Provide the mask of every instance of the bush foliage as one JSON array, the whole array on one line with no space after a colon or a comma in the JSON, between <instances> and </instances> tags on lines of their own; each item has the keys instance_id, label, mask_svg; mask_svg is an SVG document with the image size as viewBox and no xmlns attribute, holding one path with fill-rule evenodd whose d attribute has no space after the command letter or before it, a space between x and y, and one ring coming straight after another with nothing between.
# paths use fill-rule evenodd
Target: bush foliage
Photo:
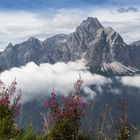
<instances>
[{"instance_id":1,"label":"bush foliage","mask_svg":"<svg viewBox=\"0 0 140 140\"><path fill-rule=\"evenodd\" d=\"M80 77L74 85L74 91L68 94L68 96L62 98L61 101L57 101L57 95L55 90L52 91L50 99L44 102L44 108L46 109L47 115L42 114L44 121L44 134L38 134L34 132L33 128L32 123L29 123L27 128L25 130L19 127L15 122L15 117L19 114L20 108L21 93L16 91L16 84L17 86L16 80L12 82L10 86L6 87L2 81L0 81L0 140L128 140L130 137L129 128L126 120L120 121L120 127L114 130L114 122L111 116L111 109L107 106L105 106L104 112L101 113L101 120L99 121L93 122L93 116L86 116L86 109L89 104L91 108L94 109L92 105L85 100L80 94L80 89L83 82ZM87 130L81 129L81 125L82 119L85 115L90 123L86 129ZM135 140L139 140L139 133L132 139Z\"/></svg>"},{"instance_id":2,"label":"bush foliage","mask_svg":"<svg viewBox=\"0 0 140 140\"><path fill-rule=\"evenodd\" d=\"M18 127L14 122L14 118L18 115L20 107L20 103L19 102L21 98L21 94L19 93L16 95L15 96L16 90L16 83L17 85L16 81L13 81L11 85L8 87L5 86L3 82L0 81L0 138L4 138L2 139L9 138L15 136L19 132L19 128Z\"/></svg>"},{"instance_id":3,"label":"bush foliage","mask_svg":"<svg viewBox=\"0 0 140 140\"><path fill-rule=\"evenodd\" d=\"M51 94L51 98L50 100L45 102L45 106L48 110L48 115L44 117L45 122L44 122L46 134L48 135L48 139L51 140L65 140L65 139L69 140L76 139L76 138L78 135L79 128L80 126L81 118L84 114L85 109L86 105L86 100L80 96L80 88L83 81L80 78L75 84L75 91L70 93L68 96L63 98L63 103L60 105L56 99L56 94L54 90Z\"/></svg>"}]
</instances>

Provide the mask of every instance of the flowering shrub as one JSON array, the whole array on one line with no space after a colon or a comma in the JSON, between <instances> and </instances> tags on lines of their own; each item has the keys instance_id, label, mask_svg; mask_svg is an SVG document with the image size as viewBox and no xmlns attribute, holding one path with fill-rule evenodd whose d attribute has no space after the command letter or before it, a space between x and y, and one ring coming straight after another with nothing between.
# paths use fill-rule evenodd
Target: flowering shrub
<instances>
[{"instance_id":1,"label":"flowering shrub","mask_svg":"<svg viewBox=\"0 0 140 140\"><path fill-rule=\"evenodd\" d=\"M128 125L126 116L125 111L125 106L126 108L125 103L125 99L126 98L122 97L121 98L119 101L121 114L120 115L120 127L119 128L117 138L118 136L118 140L128 140L130 135L129 126Z\"/></svg>"},{"instance_id":2,"label":"flowering shrub","mask_svg":"<svg viewBox=\"0 0 140 140\"><path fill-rule=\"evenodd\" d=\"M0 81L0 137L9 137L13 135L14 135L15 131L15 130L13 131L14 126L15 126L14 122L14 118L18 115L20 107L20 103L19 102L21 98L21 94L19 92L19 94L15 96L16 88L16 83L17 85L16 81L13 81L9 87L6 87L2 81Z\"/></svg>"},{"instance_id":3,"label":"flowering shrub","mask_svg":"<svg viewBox=\"0 0 140 140\"><path fill-rule=\"evenodd\" d=\"M63 103L61 106L56 99L56 93L54 90L52 91L50 100L46 101L44 105L48 110L48 115L46 116L44 116L44 120L45 130L48 135L48 139L53 140L57 139L58 140L65 140L65 139L69 140L73 140L77 136L80 124L81 118L84 114L85 106L86 108L86 103L85 99L80 96L80 88L83 82L80 78L75 84L75 91L70 93L67 97L63 97Z\"/></svg>"}]
</instances>

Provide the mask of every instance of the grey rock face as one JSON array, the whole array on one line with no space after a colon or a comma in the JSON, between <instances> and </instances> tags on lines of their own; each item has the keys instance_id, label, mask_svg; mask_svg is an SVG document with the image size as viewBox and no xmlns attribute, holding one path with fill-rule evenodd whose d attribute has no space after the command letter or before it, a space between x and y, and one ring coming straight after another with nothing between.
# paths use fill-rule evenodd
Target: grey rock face
<instances>
[{"instance_id":1,"label":"grey rock face","mask_svg":"<svg viewBox=\"0 0 140 140\"><path fill-rule=\"evenodd\" d=\"M130 45L133 45L140 46L140 39L139 41L134 42Z\"/></svg>"},{"instance_id":2,"label":"grey rock face","mask_svg":"<svg viewBox=\"0 0 140 140\"><path fill-rule=\"evenodd\" d=\"M38 64L43 63L54 63L62 61L65 62L71 61L75 61L76 59L80 59L84 57L87 61L87 65L94 71L101 70L105 66L109 67L109 63L112 64L112 62L116 62L122 71L122 65L125 67L129 67L128 69L125 69L125 73L130 67L135 69L140 69L140 42L135 42L132 44L128 45L123 41L122 37L111 28L104 28L100 23L97 18L90 17L85 20L76 28L75 32L67 35L65 34L61 34L48 38L45 41L41 41L33 37L26 41L22 43L15 45L9 44L5 50L0 54L0 67L4 69L8 69L17 66L21 66L31 61L33 61ZM113 72L114 70L114 63L113 64Z\"/></svg>"},{"instance_id":3,"label":"grey rock face","mask_svg":"<svg viewBox=\"0 0 140 140\"><path fill-rule=\"evenodd\" d=\"M41 55L40 53L41 43L38 39L36 39L33 37L30 38L30 39L22 43L18 44L14 46L11 44L9 44L5 50L0 55L0 67L2 67L4 69L8 69L12 67L16 66L16 67L24 65L29 62L32 61L36 62L37 63L36 59L37 60L40 54Z\"/></svg>"}]
</instances>

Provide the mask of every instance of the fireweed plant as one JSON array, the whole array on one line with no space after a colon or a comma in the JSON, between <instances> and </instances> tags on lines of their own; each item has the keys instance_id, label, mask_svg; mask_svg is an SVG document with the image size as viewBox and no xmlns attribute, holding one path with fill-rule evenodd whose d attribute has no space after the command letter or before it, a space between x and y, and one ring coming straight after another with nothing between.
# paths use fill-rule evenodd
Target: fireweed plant
<instances>
[{"instance_id":1,"label":"fireweed plant","mask_svg":"<svg viewBox=\"0 0 140 140\"><path fill-rule=\"evenodd\" d=\"M54 89L53 90L51 93L51 98L44 103L44 105L48 112L48 116L44 116L44 120L45 132L48 136L48 139L51 140L72 140L77 139L78 133L78 132L80 125L81 119L84 114L87 103L85 99L84 98L80 96L80 89L83 82L83 79L82 81L80 77L74 85L74 91L70 93L67 97L63 97L62 101L64 102L60 105L56 98L56 93Z\"/></svg>"},{"instance_id":2,"label":"fireweed plant","mask_svg":"<svg viewBox=\"0 0 140 140\"><path fill-rule=\"evenodd\" d=\"M17 84L15 79L11 84L10 86L6 87L2 81L0 81L0 138L8 138L6 139L13 137L15 135L17 135L17 126L14 122L14 118L18 115L20 108L20 104L21 94L20 92L16 95L15 96L16 92L16 86Z\"/></svg>"}]
</instances>

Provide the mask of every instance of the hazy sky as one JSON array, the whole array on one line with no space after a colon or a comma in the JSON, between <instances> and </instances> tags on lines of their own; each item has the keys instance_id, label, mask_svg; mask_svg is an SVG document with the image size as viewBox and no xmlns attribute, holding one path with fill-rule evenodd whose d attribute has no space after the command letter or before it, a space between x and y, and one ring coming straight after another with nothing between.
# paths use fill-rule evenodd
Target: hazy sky
<instances>
[{"instance_id":1,"label":"hazy sky","mask_svg":"<svg viewBox=\"0 0 140 140\"><path fill-rule=\"evenodd\" d=\"M61 33L68 33L73 32L78 25L85 19L89 16L93 17L97 17L101 23L105 26L110 26L119 33L120 33L126 42L129 43L140 39L140 1L138 0L0 0L0 51L7 46L10 42L14 44L18 43L27 39L32 36L34 36L42 40L53 35Z\"/></svg>"}]
</instances>

